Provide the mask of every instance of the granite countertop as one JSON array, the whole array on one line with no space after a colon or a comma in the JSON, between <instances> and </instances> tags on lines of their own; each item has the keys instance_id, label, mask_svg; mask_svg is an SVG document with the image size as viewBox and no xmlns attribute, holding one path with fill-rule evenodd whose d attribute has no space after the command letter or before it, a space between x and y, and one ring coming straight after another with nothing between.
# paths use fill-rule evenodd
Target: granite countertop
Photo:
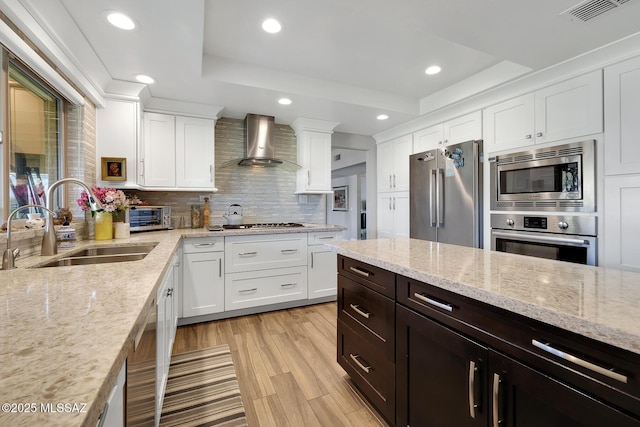
<instances>
[{"instance_id":1,"label":"granite countertop","mask_svg":"<svg viewBox=\"0 0 640 427\"><path fill-rule=\"evenodd\" d=\"M156 242L157 246L142 260L132 262L49 268L31 268L52 259L61 257L70 251L61 251L54 257L34 256L16 260L17 269L0 272L0 404L21 404L19 413L0 411L0 425L94 426L138 332L145 322L146 307L152 302L171 257L182 238L199 237L334 231L341 231L345 227L305 224L305 228L209 231L202 229L184 229L139 233L132 233L130 238L106 241L80 241L75 248ZM43 413L39 405L64 403L72 405L73 412ZM31 408L36 408L32 412L24 413Z\"/></svg>"},{"instance_id":2,"label":"granite countertop","mask_svg":"<svg viewBox=\"0 0 640 427\"><path fill-rule=\"evenodd\" d=\"M407 238L335 242L324 244L341 254L355 259L474 299L636 353L640 355L640 273L570 263Z\"/></svg>"}]
</instances>

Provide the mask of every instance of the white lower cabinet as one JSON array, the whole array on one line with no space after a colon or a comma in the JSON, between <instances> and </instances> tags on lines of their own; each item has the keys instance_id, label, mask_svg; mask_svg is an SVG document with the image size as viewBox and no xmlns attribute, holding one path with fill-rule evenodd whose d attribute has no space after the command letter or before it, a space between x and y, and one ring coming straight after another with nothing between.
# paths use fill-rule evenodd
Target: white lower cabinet
<instances>
[{"instance_id":1,"label":"white lower cabinet","mask_svg":"<svg viewBox=\"0 0 640 427\"><path fill-rule=\"evenodd\" d=\"M640 209L640 173L631 175L609 176L604 177L604 248L598 248L601 252L600 263L605 267L640 272L640 227L638 223L637 216Z\"/></svg>"},{"instance_id":2,"label":"white lower cabinet","mask_svg":"<svg viewBox=\"0 0 640 427\"><path fill-rule=\"evenodd\" d=\"M252 271L228 274L226 278L225 289L225 310L229 311L298 300L307 298L307 270L305 266Z\"/></svg>"},{"instance_id":3,"label":"white lower cabinet","mask_svg":"<svg viewBox=\"0 0 640 427\"><path fill-rule=\"evenodd\" d=\"M189 317L223 312L225 310L224 303L225 257L223 236L212 238L195 238L185 239L183 244L182 305L182 317Z\"/></svg>"},{"instance_id":4,"label":"white lower cabinet","mask_svg":"<svg viewBox=\"0 0 640 427\"><path fill-rule=\"evenodd\" d=\"M173 274L174 263L172 262L167 270L156 295L157 307L156 354L156 421L160 420L161 413L171 357L172 349L176 331L177 321L177 308L174 302L174 272Z\"/></svg>"},{"instance_id":5,"label":"white lower cabinet","mask_svg":"<svg viewBox=\"0 0 640 427\"><path fill-rule=\"evenodd\" d=\"M318 298L337 296L337 254L323 246L325 243L342 240L341 233L327 232L320 232L318 233L309 233L308 240L308 294L307 299L312 300Z\"/></svg>"},{"instance_id":6,"label":"white lower cabinet","mask_svg":"<svg viewBox=\"0 0 640 427\"><path fill-rule=\"evenodd\" d=\"M104 427L124 427L125 409L125 399L124 395L125 391L126 373L126 362L124 363L119 373L113 388L108 398L102 413L96 425Z\"/></svg>"}]
</instances>

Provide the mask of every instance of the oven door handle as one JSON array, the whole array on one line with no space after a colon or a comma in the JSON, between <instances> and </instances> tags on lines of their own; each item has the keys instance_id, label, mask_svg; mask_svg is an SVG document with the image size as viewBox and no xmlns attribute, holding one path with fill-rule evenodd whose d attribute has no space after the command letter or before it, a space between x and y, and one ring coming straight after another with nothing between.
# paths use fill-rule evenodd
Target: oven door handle
<instances>
[{"instance_id":1,"label":"oven door handle","mask_svg":"<svg viewBox=\"0 0 640 427\"><path fill-rule=\"evenodd\" d=\"M514 239L518 239L526 241L536 242L555 243L559 243L576 246L587 246L590 244L589 240L583 239L564 238L560 237L536 236L528 234L512 233L502 232L496 231L492 231L492 235L496 237L500 237Z\"/></svg>"}]
</instances>

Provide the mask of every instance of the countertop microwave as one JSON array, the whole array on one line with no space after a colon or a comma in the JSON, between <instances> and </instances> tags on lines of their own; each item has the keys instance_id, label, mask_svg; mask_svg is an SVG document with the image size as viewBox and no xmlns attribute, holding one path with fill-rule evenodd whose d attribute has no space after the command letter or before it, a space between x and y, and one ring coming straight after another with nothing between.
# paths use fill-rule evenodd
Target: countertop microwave
<instances>
[{"instance_id":1,"label":"countertop microwave","mask_svg":"<svg viewBox=\"0 0 640 427\"><path fill-rule=\"evenodd\" d=\"M171 229L171 206L153 206L137 205L135 206L131 206L126 212L125 221L130 224L130 229L132 232Z\"/></svg>"},{"instance_id":2,"label":"countertop microwave","mask_svg":"<svg viewBox=\"0 0 640 427\"><path fill-rule=\"evenodd\" d=\"M596 172L595 153L595 139L516 153L507 154L489 158L490 166L491 197L490 206L491 210L527 210L565 212L596 212L595 177Z\"/></svg>"}]
</instances>

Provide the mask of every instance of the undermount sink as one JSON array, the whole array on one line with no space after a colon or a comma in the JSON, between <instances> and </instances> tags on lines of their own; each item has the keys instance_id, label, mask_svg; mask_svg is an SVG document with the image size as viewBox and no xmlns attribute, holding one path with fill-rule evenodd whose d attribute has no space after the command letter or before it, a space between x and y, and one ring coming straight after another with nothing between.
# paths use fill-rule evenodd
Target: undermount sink
<instances>
[{"instance_id":1,"label":"undermount sink","mask_svg":"<svg viewBox=\"0 0 640 427\"><path fill-rule=\"evenodd\" d=\"M47 267L53 267L77 265L85 265L134 261L144 259L146 255L158 244L154 243L145 245L107 246L87 248L67 254L62 258L53 260L41 265L37 266L38 268Z\"/></svg>"}]
</instances>

